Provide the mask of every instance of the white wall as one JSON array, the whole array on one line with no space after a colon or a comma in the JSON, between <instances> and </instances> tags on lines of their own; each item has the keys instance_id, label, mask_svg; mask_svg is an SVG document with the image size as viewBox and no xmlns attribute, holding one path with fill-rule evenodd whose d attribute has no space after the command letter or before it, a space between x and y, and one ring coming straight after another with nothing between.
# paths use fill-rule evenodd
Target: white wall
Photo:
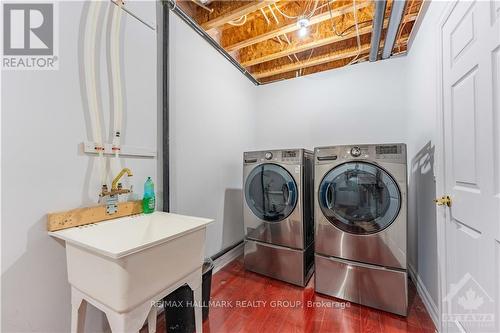
<instances>
[{"instance_id":1,"label":"white wall","mask_svg":"<svg viewBox=\"0 0 500 333\"><path fill-rule=\"evenodd\" d=\"M409 171L409 251L411 265L424 287L436 315L439 302L437 249L436 208L433 199L437 197L434 170L436 135L438 80L437 82L438 66L438 23L448 2L432 1L427 11L407 57L408 67L407 87L408 91L407 112Z\"/></svg>"},{"instance_id":2,"label":"white wall","mask_svg":"<svg viewBox=\"0 0 500 333\"><path fill-rule=\"evenodd\" d=\"M70 291L67 279L64 245L48 236L46 230L46 216L48 212L59 211L96 204L99 190L99 179L94 159L81 153L78 144L90 138L87 127L86 102L81 93L83 89L82 61L83 15L89 5L82 2L59 2L59 23L60 66L58 71L2 71L2 133L2 224L1 254L2 258L2 332L40 332L67 333L70 328ZM157 112L156 97L156 34L128 16L124 16L122 36L126 36L123 45L123 63L126 94L123 139L125 144L155 148ZM156 175L156 160L124 159L122 164L131 168L134 174L131 181L138 195L142 197L142 187L146 177ZM107 326L102 314L90 308L87 331L100 332ZM154 1L134 5L142 14L154 19L155 15ZM102 106L106 113L106 124L109 117L109 97L105 91L109 84L104 80L101 85L103 89ZM102 77L106 79L105 45L103 40L102 60L100 70Z\"/></svg>"},{"instance_id":3,"label":"white wall","mask_svg":"<svg viewBox=\"0 0 500 333\"><path fill-rule=\"evenodd\" d=\"M406 142L406 114L407 110L405 82L406 70L406 58L399 58L375 63L366 63L258 87L257 111L257 146L261 149L302 147L310 149L317 146L341 144L398 142Z\"/></svg>"},{"instance_id":4,"label":"white wall","mask_svg":"<svg viewBox=\"0 0 500 333\"><path fill-rule=\"evenodd\" d=\"M255 134L255 113L256 87L205 41L176 16L171 14L170 19L170 114L170 178L171 212L213 218L217 221L208 228L206 248L206 255L210 256L243 238L242 201L242 161L243 151L254 148Z\"/></svg>"}]
</instances>

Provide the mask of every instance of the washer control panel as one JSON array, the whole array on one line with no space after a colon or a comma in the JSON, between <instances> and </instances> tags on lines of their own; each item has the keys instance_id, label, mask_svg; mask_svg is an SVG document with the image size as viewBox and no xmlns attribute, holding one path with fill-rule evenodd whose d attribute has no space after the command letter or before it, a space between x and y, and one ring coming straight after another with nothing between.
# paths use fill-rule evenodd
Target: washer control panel
<instances>
[{"instance_id":1,"label":"washer control panel","mask_svg":"<svg viewBox=\"0 0 500 333\"><path fill-rule=\"evenodd\" d=\"M244 152L244 163L249 164L253 163L270 162L283 163L298 164L302 164L303 154L303 149L292 149L288 150L274 150L270 151L248 152Z\"/></svg>"}]
</instances>

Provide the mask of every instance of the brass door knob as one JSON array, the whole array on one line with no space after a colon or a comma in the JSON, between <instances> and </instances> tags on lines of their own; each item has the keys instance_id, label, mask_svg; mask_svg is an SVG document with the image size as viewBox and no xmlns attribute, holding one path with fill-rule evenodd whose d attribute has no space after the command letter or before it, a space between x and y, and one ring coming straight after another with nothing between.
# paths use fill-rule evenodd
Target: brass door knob
<instances>
[{"instance_id":1,"label":"brass door knob","mask_svg":"<svg viewBox=\"0 0 500 333\"><path fill-rule=\"evenodd\" d=\"M452 201L450 196L446 195L447 196L443 196L440 198L435 199L434 201L438 206L442 206L447 205L445 206L451 207Z\"/></svg>"}]
</instances>

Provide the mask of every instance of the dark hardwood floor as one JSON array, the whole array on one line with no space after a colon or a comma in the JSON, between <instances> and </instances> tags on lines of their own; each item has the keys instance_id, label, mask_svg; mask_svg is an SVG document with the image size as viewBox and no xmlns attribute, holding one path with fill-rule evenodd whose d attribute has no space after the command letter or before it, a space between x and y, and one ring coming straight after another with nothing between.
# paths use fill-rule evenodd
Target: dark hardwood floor
<instances>
[{"instance_id":1,"label":"dark hardwood floor","mask_svg":"<svg viewBox=\"0 0 500 333\"><path fill-rule=\"evenodd\" d=\"M210 308L209 319L204 322L203 329L204 333L219 333L256 332L260 333L295 332L381 332L386 333L397 332L430 333L435 332L435 327L412 283L409 284L409 312L407 318L352 303L348 303L338 299L314 293L314 277L305 288L298 287L244 270L242 258L238 258L213 275L211 301L217 305ZM165 333L165 323L162 315L158 322L157 333ZM265 300L265 305L257 302ZM346 305L342 309L341 304Z\"/></svg>"}]
</instances>

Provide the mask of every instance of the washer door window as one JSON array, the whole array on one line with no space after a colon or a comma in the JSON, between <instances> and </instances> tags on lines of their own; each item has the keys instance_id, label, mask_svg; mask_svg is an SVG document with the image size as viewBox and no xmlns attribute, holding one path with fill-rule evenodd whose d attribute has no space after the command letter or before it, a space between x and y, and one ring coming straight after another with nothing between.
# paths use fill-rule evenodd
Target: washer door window
<instances>
[{"instance_id":1,"label":"washer door window","mask_svg":"<svg viewBox=\"0 0 500 333\"><path fill-rule=\"evenodd\" d=\"M336 227L343 231L355 234L370 234L378 232L388 227L396 218L399 212L401 204L401 197L398 185L387 172L375 165L364 162L348 162L333 169L323 178L319 190L319 203L324 216Z\"/></svg>"},{"instance_id":2,"label":"washer door window","mask_svg":"<svg viewBox=\"0 0 500 333\"><path fill-rule=\"evenodd\" d=\"M275 164L263 164L254 168L250 173L246 181L245 190L246 203L255 215L262 220L272 222L278 222L283 220L289 216L293 211L297 202L297 186L291 174L284 168Z\"/></svg>"}]
</instances>

